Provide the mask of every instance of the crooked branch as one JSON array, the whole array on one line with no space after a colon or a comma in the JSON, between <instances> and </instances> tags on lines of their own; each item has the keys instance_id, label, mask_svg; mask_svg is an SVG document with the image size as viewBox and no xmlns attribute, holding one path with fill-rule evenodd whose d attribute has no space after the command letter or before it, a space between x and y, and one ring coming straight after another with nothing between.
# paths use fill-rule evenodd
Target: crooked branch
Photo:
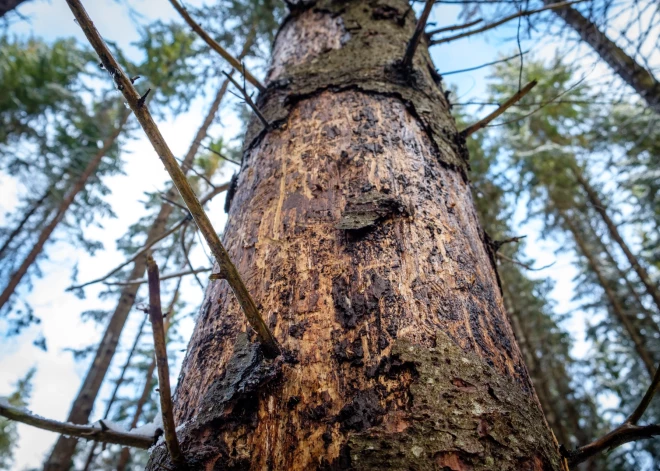
<instances>
[{"instance_id":1,"label":"crooked branch","mask_svg":"<svg viewBox=\"0 0 660 471\"><path fill-rule=\"evenodd\" d=\"M554 262L543 267L535 268L530 265L525 264L500 253L501 252L496 252L496 256L501 259L509 262L531 271L540 271L551 267L556 263Z\"/></svg>"},{"instance_id":2,"label":"crooked branch","mask_svg":"<svg viewBox=\"0 0 660 471\"><path fill-rule=\"evenodd\" d=\"M440 28L426 32L428 38L434 35L442 32L446 32L464 29L468 28L477 24L483 22L483 19L478 19L467 23L449 26Z\"/></svg>"},{"instance_id":3,"label":"crooked branch","mask_svg":"<svg viewBox=\"0 0 660 471\"><path fill-rule=\"evenodd\" d=\"M250 107L257 116L264 126L264 127L269 128L269 121L265 118L251 98L247 92L244 86L242 86L228 73L223 71L223 73L227 78L241 93L245 101Z\"/></svg>"},{"instance_id":4,"label":"crooked branch","mask_svg":"<svg viewBox=\"0 0 660 471\"><path fill-rule=\"evenodd\" d=\"M161 277L160 280L163 281L171 279L181 278L189 275L193 275L210 271L212 270L212 267L207 267L205 268L191 269L168 274ZM105 285L112 286L124 286L136 284L143 284L148 282L148 279L142 279L130 280L126 281L110 282L104 282Z\"/></svg>"},{"instance_id":5,"label":"crooked branch","mask_svg":"<svg viewBox=\"0 0 660 471\"><path fill-rule=\"evenodd\" d=\"M660 368L657 368L652 381L639 404L633 413L619 426L602 437L584 446L580 447L575 450L568 450L562 445L560 449L561 454L566 458L570 466L573 467L585 461L591 457L605 450L614 448L624 444L660 435L660 425L656 424L641 426L637 425L660 386Z\"/></svg>"},{"instance_id":6,"label":"crooked branch","mask_svg":"<svg viewBox=\"0 0 660 471\"><path fill-rule=\"evenodd\" d=\"M280 347L262 318L256 305L213 226L152 117L147 105L139 106L140 96L127 75L123 71L102 38L79 0L66 0L88 40L97 53L106 70L110 73L139 122L168 172L200 231L210 248L219 266L220 272L231 287L249 323L255 331L267 357L276 357L280 352Z\"/></svg>"},{"instance_id":7,"label":"crooked branch","mask_svg":"<svg viewBox=\"0 0 660 471\"><path fill-rule=\"evenodd\" d=\"M412 37L408 43L406 49L404 56L401 62L401 65L404 70L409 70L412 66L414 55L425 29L427 21L436 0L427 0L423 11L419 19Z\"/></svg>"},{"instance_id":8,"label":"crooked branch","mask_svg":"<svg viewBox=\"0 0 660 471\"><path fill-rule=\"evenodd\" d=\"M515 94L493 112L478 122L472 125L459 133L464 137L468 137L475 132L486 127L489 123L506 111L509 108L519 101L537 85L538 81L533 80Z\"/></svg>"},{"instance_id":9,"label":"crooked branch","mask_svg":"<svg viewBox=\"0 0 660 471\"><path fill-rule=\"evenodd\" d=\"M169 377L169 369L167 357L166 340L161 304L160 291L159 269L153 257L147 256L147 269L149 293L149 315L152 326L155 353L158 376L159 393L165 439L166 445L173 463L178 470L186 467L185 459L179 445L173 415L173 407Z\"/></svg>"},{"instance_id":10,"label":"crooked branch","mask_svg":"<svg viewBox=\"0 0 660 471\"><path fill-rule=\"evenodd\" d=\"M5 401L0 400L0 415L10 420L22 423L41 429L68 436L101 442L144 449L148 449L153 443L154 437L140 435L133 433L116 431L104 426L103 421L99 421L101 427L89 425L79 425L60 422L35 415L26 410L12 406Z\"/></svg>"},{"instance_id":11,"label":"crooked branch","mask_svg":"<svg viewBox=\"0 0 660 471\"><path fill-rule=\"evenodd\" d=\"M538 9L532 10L523 10L494 22L485 25L480 28L455 35L431 41L429 45L436 45L449 42L484 32L497 27L516 18L528 16L545 11L564 7L587 1L585 0L578 0L574 1L567 1L548 5Z\"/></svg>"},{"instance_id":12,"label":"crooked branch","mask_svg":"<svg viewBox=\"0 0 660 471\"><path fill-rule=\"evenodd\" d=\"M247 80L261 92L265 91L265 87L260 81L247 71L243 71L242 63L232 55L212 38L210 36L189 14L185 8L176 0L169 0L172 5L182 17L185 21L207 44L211 48L227 61L233 68L239 72L243 72Z\"/></svg>"}]
</instances>

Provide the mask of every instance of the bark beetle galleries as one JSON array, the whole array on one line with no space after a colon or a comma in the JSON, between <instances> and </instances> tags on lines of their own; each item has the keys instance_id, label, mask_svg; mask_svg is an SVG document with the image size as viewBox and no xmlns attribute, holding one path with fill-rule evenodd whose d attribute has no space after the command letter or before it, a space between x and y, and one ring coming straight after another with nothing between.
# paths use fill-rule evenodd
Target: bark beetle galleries
<instances>
[{"instance_id":1,"label":"bark beetle galleries","mask_svg":"<svg viewBox=\"0 0 660 471\"><path fill-rule=\"evenodd\" d=\"M269 86L259 103L273 126L267 130L252 126L225 234L226 247L288 358L266 362L226 284L215 281L209 288L183 366L176 398L176 421L184 426L180 437L186 458L194 469L452 469L560 470L565 469L541 412L505 314L495 274L484 243L464 174L465 163L443 92L435 82L426 48L419 47L411 79L401 76L396 69L416 22L405 1L371 2L318 2L315 7L299 10L285 22L277 39ZM151 470L168 461L162 446L152 455Z\"/></svg>"}]
</instances>

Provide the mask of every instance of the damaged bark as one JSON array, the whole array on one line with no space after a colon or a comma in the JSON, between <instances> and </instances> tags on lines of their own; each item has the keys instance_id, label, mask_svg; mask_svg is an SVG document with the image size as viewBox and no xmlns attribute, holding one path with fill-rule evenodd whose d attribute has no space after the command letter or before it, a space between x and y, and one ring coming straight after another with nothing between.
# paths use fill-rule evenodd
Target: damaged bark
<instances>
[{"instance_id":1,"label":"damaged bark","mask_svg":"<svg viewBox=\"0 0 660 471\"><path fill-rule=\"evenodd\" d=\"M272 126L266 129L254 122L249 132L224 235L226 247L266 320L286 354L272 361L264 358L226 283L215 281L210 285L183 365L175 400L175 417L184 454L192 469L219 470L401 469L556 470L566 469L542 414L505 313L498 283L477 219L466 177L467 157L424 43L417 49L411 75L402 74L399 64L416 23L405 0L296 2L276 41L267 89L257 103ZM157 447L148 470L170 465L164 447Z\"/></svg>"}]
</instances>

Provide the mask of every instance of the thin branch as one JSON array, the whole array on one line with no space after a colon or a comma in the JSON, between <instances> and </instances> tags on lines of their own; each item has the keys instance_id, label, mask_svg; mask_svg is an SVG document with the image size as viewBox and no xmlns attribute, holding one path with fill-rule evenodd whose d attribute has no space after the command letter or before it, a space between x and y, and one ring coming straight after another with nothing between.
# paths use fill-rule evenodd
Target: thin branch
<instances>
[{"instance_id":1,"label":"thin branch","mask_svg":"<svg viewBox=\"0 0 660 471\"><path fill-rule=\"evenodd\" d=\"M487 24L480 28L452 36L431 41L429 45L436 45L449 42L476 34L484 32L497 27L507 22L520 17L523 17L549 10L565 7L586 1L587 0L578 0L574 1L569 1L557 3L545 6L541 8L533 10L524 10L511 15L492 23Z\"/></svg>"},{"instance_id":2,"label":"thin branch","mask_svg":"<svg viewBox=\"0 0 660 471\"><path fill-rule=\"evenodd\" d=\"M154 437L139 435L134 433L122 432L110 429L100 421L102 427L89 425L79 425L60 422L35 415L24 409L12 406L5 401L0 400L0 415L10 420L22 423L45 430L68 436L106 443L116 444L124 446L147 449L153 444Z\"/></svg>"},{"instance_id":3,"label":"thin branch","mask_svg":"<svg viewBox=\"0 0 660 471\"><path fill-rule=\"evenodd\" d=\"M165 196L164 194L160 193L159 195L162 200L172 205L181 209L185 212L188 213L188 209L183 205L180 204Z\"/></svg>"},{"instance_id":4,"label":"thin branch","mask_svg":"<svg viewBox=\"0 0 660 471\"><path fill-rule=\"evenodd\" d=\"M117 86L121 91L160 158L211 250L226 280L232 289L251 326L255 331L267 357L273 358L280 354L280 347L261 315L247 288L209 219L148 110L148 106L138 106L139 95L128 77L123 71L108 48L79 0L66 0L88 40L97 53L106 70L111 74Z\"/></svg>"},{"instance_id":5,"label":"thin branch","mask_svg":"<svg viewBox=\"0 0 660 471\"><path fill-rule=\"evenodd\" d=\"M147 267L149 294L149 315L152 326L159 386L159 393L165 440L171 459L177 470L186 468L185 459L181 451L177 437L173 414L173 407L169 377L169 369L167 357L166 340L160 296L160 290L159 269L153 257L147 256Z\"/></svg>"},{"instance_id":6,"label":"thin branch","mask_svg":"<svg viewBox=\"0 0 660 471\"><path fill-rule=\"evenodd\" d=\"M535 80L529 83L510 98L498 108L486 117L462 131L460 134L467 138L472 134L477 131L484 128L492 121L503 113L514 104L522 99L538 82Z\"/></svg>"},{"instance_id":7,"label":"thin branch","mask_svg":"<svg viewBox=\"0 0 660 471\"><path fill-rule=\"evenodd\" d=\"M228 190L231 184L229 181L224 183L213 187L213 189L205 195L201 197L199 201L202 206L219 194L224 192Z\"/></svg>"},{"instance_id":8,"label":"thin branch","mask_svg":"<svg viewBox=\"0 0 660 471\"><path fill-rule=\"evenodd\" d=\"M425 29L427 21L435 2L434 0L427 0L423 11L418 21L414 32L409 42L408 42L404 56L401 62L401 65L404 70L408 70L412 68L412 66L414 55Z\"/></svg>"},{"instance_id":9,"label":"thin branch","mask_svg":"<svg viewBox=\"0 0 660 471\"><path fill-rule=\"evenodd\" d=\"M531 271L540 271L551 267L557 262L554 262L545 266L537 268L532 267L529 265L516 260L506 256L498 252L497 251L496 256L501 259L509 262Z\"/></svg>"},{"instance_id":10,"label":"thin branch","mask_svg":"<svg viewBox=\"0 0 660 471\"><path fill-rule=\"evenodd\" d=\"M70 286L65 290L71 291L83 288L93 284L103 282L126 266L133 262L141 256L142 256L157 243L166 238L178 230L183 225L190 221L191 217L187 216L174 225L173 227L159 236L152 241L145 245L135 253L132 257L113 269L104 276L82 284Z\"/></svg>"},{"instance_id":11,"label":"thin branch","mask_svg":"<svg viewBox=\"0 0 660 471\"><path fill-rule=\"evenodd\" d=\"M455 74L473 71L486 67L500 63L507 62L513 59L518 58L522 55L526 54L530 51L526 51L521 54L519 53L513 56L491 62L470 68L438 73L442 76L450 75Z\"/></svg>"},{"instance_id":12,"label":"thin branch","mask_svg":"<svg viewBox=\"0 0 660 471\"><path fill-rule=\"evenodd\" d=\"M212 270L212 267L205 267L194 269L192 268L188 270L175 272L165 275L160 278L162 282L163 281L171 279L180 278L193 274L204 273ZM124 286L138 284L143 284L149 281L146 279L136 279L138 280L133 280L113 282L104 282L105 285L112 286Z\"/></svg>"},{"instance_id":13,"label":"thin branch","mask_svg":"<svg viewBox=\"0 0 660 471\"><path fill-rule=\"evenodd\" d=\"M568 450L562 445L560 449L561 454L566 458L570 466L574 467L595 455L605 450L609 450L624 444L631 442L649 438L660 435L660 425L654 424L643 426L636 425L646 410L654 396L660 386L660 368L656 368L652 381L639 404L633 413L619 426L602 437L584 446L580 447L575 450Z\"/></svg>"},{"instance_id":14,"label":"thin branch","mask_svg":"<svg viewBox=\"0 0 660 471\"><path fill-rule=\"evenodd\" d=\"M425 34L429 37L442 32L446 32L458 30L468 28L477 24L484 21L482 19L478 19L468 23L455 25L444 27L429 31Z\"/></svg>"},{"instance_id":15,"label":"thin branch","mask_svg":"<svg viewBox=\"0 0 660 471\"><path fill-rule=\"evenodd\" d=\"M245 88L238 83L231 75L224 71L222 72L241 93L245 101L255 113L265 127L268 128L270 124L260 111L247 92Z\"/></svg>"},{"instance_id":16,"label":"thin branch","mask_svg":"<svg viewBox=\"0 0 660 471\"><path fill-rule=\"evenodd\" d=\"M169 0L172 5L183 18L188 25L206 42L208 46L229 62L232 67L240 73L243 69L242 64L225 49L208 35L200 25L191 17L183 6L176 0ZM245 72L244 74L247 80L261 92L265 91L265 86L249 72Z\"/></svg>"},{"instance_id":17,"label":"thin branch","mask_svg":"<svg viewBox=\"0 0 660 471\"><path fill-rule=\"evenodd\" d=\"M182 252L184 256L185 261L194 277L203 292L205 290L205 286L198 277L196 272L189 257L188 250L185 239L185 233L188 226L182 226L180 236L180 241ZM193 235L193 243L194 241L194 233Z\"/></svg>"},{"instance_id":18,"label":"thin branch","mask_svg":"<svg viewBox=\"0 0 660 471\"><path fill-rule=\"evenodd\" d=\"M202 173L198 171L193 167L195 166L191 164L188 168L191 171L196 175L207 183L211 188L215 188L215 186L208 177L207 177ZM184 163L183 159L177 158L175 159L182 164ZM200 146L202 144L196 141ZM185 170L183 166L182 165L182 170Z\"/></svg>"},{"instance_id":19,"label":"thin branch","mask_svg":"<svg viewBox=\"0 0 660 471\"><path fill-rule=\"evenodd\" d=\"M240 162L237 161L227 157L223 154L215 150L210 147L205 145L200 142L198 142L199 145L209 151L217 155L223 159L227 161L235 164L241 166Z\"/></svg>"}]
</instances>

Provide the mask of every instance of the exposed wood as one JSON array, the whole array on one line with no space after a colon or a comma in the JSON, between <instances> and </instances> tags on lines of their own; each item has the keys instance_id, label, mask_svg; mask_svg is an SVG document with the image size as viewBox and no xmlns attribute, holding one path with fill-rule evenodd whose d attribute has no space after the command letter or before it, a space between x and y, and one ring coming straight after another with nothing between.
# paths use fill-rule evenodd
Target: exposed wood
<instances>
[{"instance_id":1,"label":"exposed wood","mask_svg":"<svg viewBox=\"0 0 660 471\"><path fill-rule=\"evenodd\" d=\"M389 0L385 19L380 5L357 1L322 1L294 12L277 36L269 78L276 81L257 102L266 119L279 125L265 130L255 118L251 125L224 236L226 247L287 356L265 360L238 305L225 283L210 284L185 358L175 400L175 420L184 426L178 436L188 460L197 459L200 468L301 470L316 469L444 469L559 470L565 468L539 406L504 311L494 261L487 251L463 171L461 150L444 95L426 63L431 64L427 49L421 42L414 56L415 90L400 84L400 68L387 68L402 57L416 24L405 1ZM155 448L148 470L171 465L165 447ZM426 121L446 130L441 136Z\"/></svg>"}]
</instances>

